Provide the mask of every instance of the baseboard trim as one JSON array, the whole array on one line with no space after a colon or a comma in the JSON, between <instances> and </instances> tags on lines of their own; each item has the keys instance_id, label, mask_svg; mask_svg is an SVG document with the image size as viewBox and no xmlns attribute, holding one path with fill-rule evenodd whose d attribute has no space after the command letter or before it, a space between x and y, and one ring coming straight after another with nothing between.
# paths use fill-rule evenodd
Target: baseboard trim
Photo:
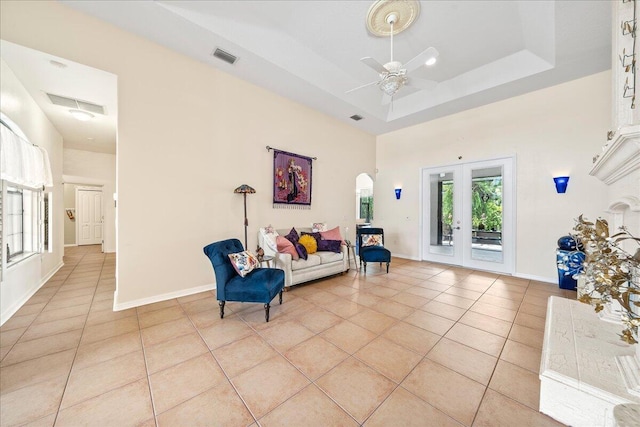
<instances>
[{"instance_id":1,"label":"baseboard trim","mask_svg":"<svg viewBox=\"0 0 640 427\"><path fill-rule=\"evenodd\" d=\"M150 304L191 295L198 293L216 289L215 283L200 286L167 293L126 302L118 303L118 291L114 291L114 300L113 311L120 311L136 307Z\"/></svg>"},{"instance_id":2,"label":"baseboard trim","mask_svg":"<svg viewBox=\"0 0 640 427\"><path fill-rule=\"evenodd\" d=\"M48 275L41 279L40 283L36 286L22 298L2 313L0 313L0 326L4 324L8 320L35 294L46 282L50 280L53 275L58 272L60 268L64 267L64 263L62 260L57 266L53 268Z\"/></svg>"},{"instance_id":3,"label":"baseboard trim","mask_svg":"<svg viewBox=\"0 0 640 427\"><path fill-rule=\"evenodd\" d=\"M510 276L519 278L552 284L557 284L557 277L547 277L515 272ZM392 253L392 258L398 258L410 260L415 261L422 261L418 258L402 254L398 254ZM455 267L462 267L451 264L447 264L443 263L441 264L448 265ZM496 273L499 274L510 275L505 273Z\"/></svg>"},{"instance_id":4,"label":"baseboard trim","mask_svg":"<svg viewBox=\"0 0 640 427\"><path fill-rule=\"evenodd\" d=\"M79 245L76 244L65 244L64 247L75 247Z\"/></svg>"},{"instance_id":5,"label":"baseboard trim","mask_svg":"<svg viewBox=\"0 0 640 427\"><path fill-rule=\"evenodd\" d=\"M417 257L408 256L408 255L392 253L392 258L400 258L415 261L419 261L421 260Z\"/></svg>"},{"instance_id":6,"label":"baseboard trim","mask_svg":"<svg viewBox=\"0 0 640 427\"><path fill-rule=\"evenodd\" d=\"M557 286L557 278L552 278L541 276L527 274L517 273L517 272L513 274L513 277L521 278L531 280L548 283L551 284L556 284Z\"/></svg>"}]
</instances>

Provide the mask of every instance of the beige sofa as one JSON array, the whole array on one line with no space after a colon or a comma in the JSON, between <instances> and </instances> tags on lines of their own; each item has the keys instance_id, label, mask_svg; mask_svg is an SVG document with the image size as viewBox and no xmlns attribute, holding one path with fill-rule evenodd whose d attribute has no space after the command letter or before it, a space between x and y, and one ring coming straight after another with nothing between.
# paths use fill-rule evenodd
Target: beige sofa
<instances>
[{"instance_id":1,"label":"beige sofa","mask_svg":"<svg viewBox=\"0 0 640 427\"><path fill-rule=\"evenodd\" d=\"M259 244L264 250L266 255L274 256L274 267L281 269L285 272L285 287L341 273L348 271L349 267L347 247L342 244L340 253L321 251L309 255L307 260L299 259L294 261L290 254L278 253L273 239L266 235L264 229L260 229L258 233L258 240ZM280 236L284 236L288 234L291 228L275 230ZM311 228L307 227L295 227L298 233L305 232L311 232Z\"/></svg>"}]
</instances>

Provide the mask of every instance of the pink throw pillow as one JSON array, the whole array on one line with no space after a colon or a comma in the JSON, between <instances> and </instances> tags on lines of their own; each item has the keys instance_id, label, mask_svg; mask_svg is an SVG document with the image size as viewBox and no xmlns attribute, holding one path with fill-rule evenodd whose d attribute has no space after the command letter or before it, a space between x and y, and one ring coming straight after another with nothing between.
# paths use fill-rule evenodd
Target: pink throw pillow
<instances>
[{"instance_id":1,"label":"pink throw pillow","mask_svg":"<svg viewBox=\"0 0 640 427\"><path fill-rule=\"evenodd\" d=\"M277 236L276 239L277 251L280 253L286 253L291 254L293 260L298 260L299 256L293 244L289 240L282 236Z\"/></svg>"},{"instance_id":2,"label":"pink throw pillow","mask_svg":"<svg viewBox=\"0 0 640 427\"><path fill-rule=\"evenodd\" d=\"M340 233L340 231L339 226L338 226L334 228L326 231L321 231L320 234L324 240L340 240L344 245L345 243Z\"/></svg>"}]
</instances>

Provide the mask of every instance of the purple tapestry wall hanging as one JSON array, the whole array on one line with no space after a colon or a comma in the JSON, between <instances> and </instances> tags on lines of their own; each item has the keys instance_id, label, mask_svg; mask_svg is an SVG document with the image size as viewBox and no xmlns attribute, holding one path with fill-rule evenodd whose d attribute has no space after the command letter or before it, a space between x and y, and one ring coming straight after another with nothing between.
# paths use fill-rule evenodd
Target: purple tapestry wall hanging
<instances>
[{"instance_id":1,"label":"purple tapestry wall hanging","mask_svg":"<svg viewBox=\"0 0 640 427\"><path fill-rule=\"evenodd\" d=\"M310 209L311 204L312 178L312 158L299 155L274 149L274 167L273 208L280 208L303 209Z\"/></svg>"}]
</instances>

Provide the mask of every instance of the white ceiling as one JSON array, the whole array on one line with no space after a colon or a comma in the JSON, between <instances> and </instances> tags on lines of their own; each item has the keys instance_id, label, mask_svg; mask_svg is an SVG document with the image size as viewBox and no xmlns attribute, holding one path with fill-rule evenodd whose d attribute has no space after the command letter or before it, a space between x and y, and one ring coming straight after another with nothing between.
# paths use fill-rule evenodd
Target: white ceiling
<instances>
[{"instance_id":1,"label":"white ceiling","mask_svg":"<svg viewBox=\"0 0 640 427\"><path fill-rule=\"evenodd\" d=\"M83 150L116 154L117 104L117 77L109 73L6 41L0 39L0 55L18 78L63 138L65 147ZM52 104L46 93L72 98L104 106L105 114L94 114L94 118L86 123L73 118L69 112L70 108ZM52 65L51 61L56 61L66 67Z\"/></svg>"},{"instance_id":2,"label":"white ceiling","mask_svg":"<svg viewBox=\"0 0 640 427\"><path fill-rule=\"evenodd\" d=\"M377 85L349 94L344 91L378 79L377 73L360 62L360 57L371 56L383 64L389 61L390 39L369 35L364 21L372 1L135 1L123 2L83 0L64 3L215 67L342 120L373 134L380 134L608 69L611 63L611 0L517 1L421 1L421 13L410 28L394 37L394 58L404 63L432 45L440 52L438 64L418 70L410 76L439 81L435 89L418 91L412 88L403 88L394 99L393 108L381 105L381 93ZM210 56L216 46L241 58L233 66ZM358 113L365 118L357 123L348 118Z\"/></svg>"},{"instance_id":3,"label":"white ceiling","mask_svg":"<svg viewBox=\"0 0 640 427\"><path fill-rule=\"evenodd\" d=\"M611 67L611 2L607 0L519 1L421 1L421 13L411 27L394 37L394 58L404 63L429 47L434 46L440 53L436 66L417 69L410 76L439 82L432 91L405 87L394 98L393 107L381 105L381 91L374 85L346 95L347 90L377 80L377 73L359 61L369 55L383 64L389 61L390 39L369 35L364 20L373 1L278 1L272 0L250 1L61 1L63 3L224 71L339 119L365 131L377 135L605 70ZM65 147L115 153L117 114L117 77L111 74L2 41L2 56L64 137ZM68 109L51 104L44 91L107 106L107 114L85 123L69 118ZM235 65L229 65L211 55L216 46L239 57ZM52 59L68 64L63 70L50 65ZM356 113L365 119L357 122L348 118Z\"/></svg>"},{"instance_id":4,"label":"white ceiling","mask_svg":"<svg viewBox=\"0 0 640 427\"><path fill-rule=\"evenodd\" d=\"M64 139L64 147L106 153L116 153L117 104L117 79L115 75L61 58L11 43L0 39L1 58L5 61ZM76 120L69 112L70 108L52 104L46 93L77 99L104 106L105 115L95 114L92 120L85 122ZM65 65L64 67L52 65L51 60Z\"/></svg>"}]
</instances>

